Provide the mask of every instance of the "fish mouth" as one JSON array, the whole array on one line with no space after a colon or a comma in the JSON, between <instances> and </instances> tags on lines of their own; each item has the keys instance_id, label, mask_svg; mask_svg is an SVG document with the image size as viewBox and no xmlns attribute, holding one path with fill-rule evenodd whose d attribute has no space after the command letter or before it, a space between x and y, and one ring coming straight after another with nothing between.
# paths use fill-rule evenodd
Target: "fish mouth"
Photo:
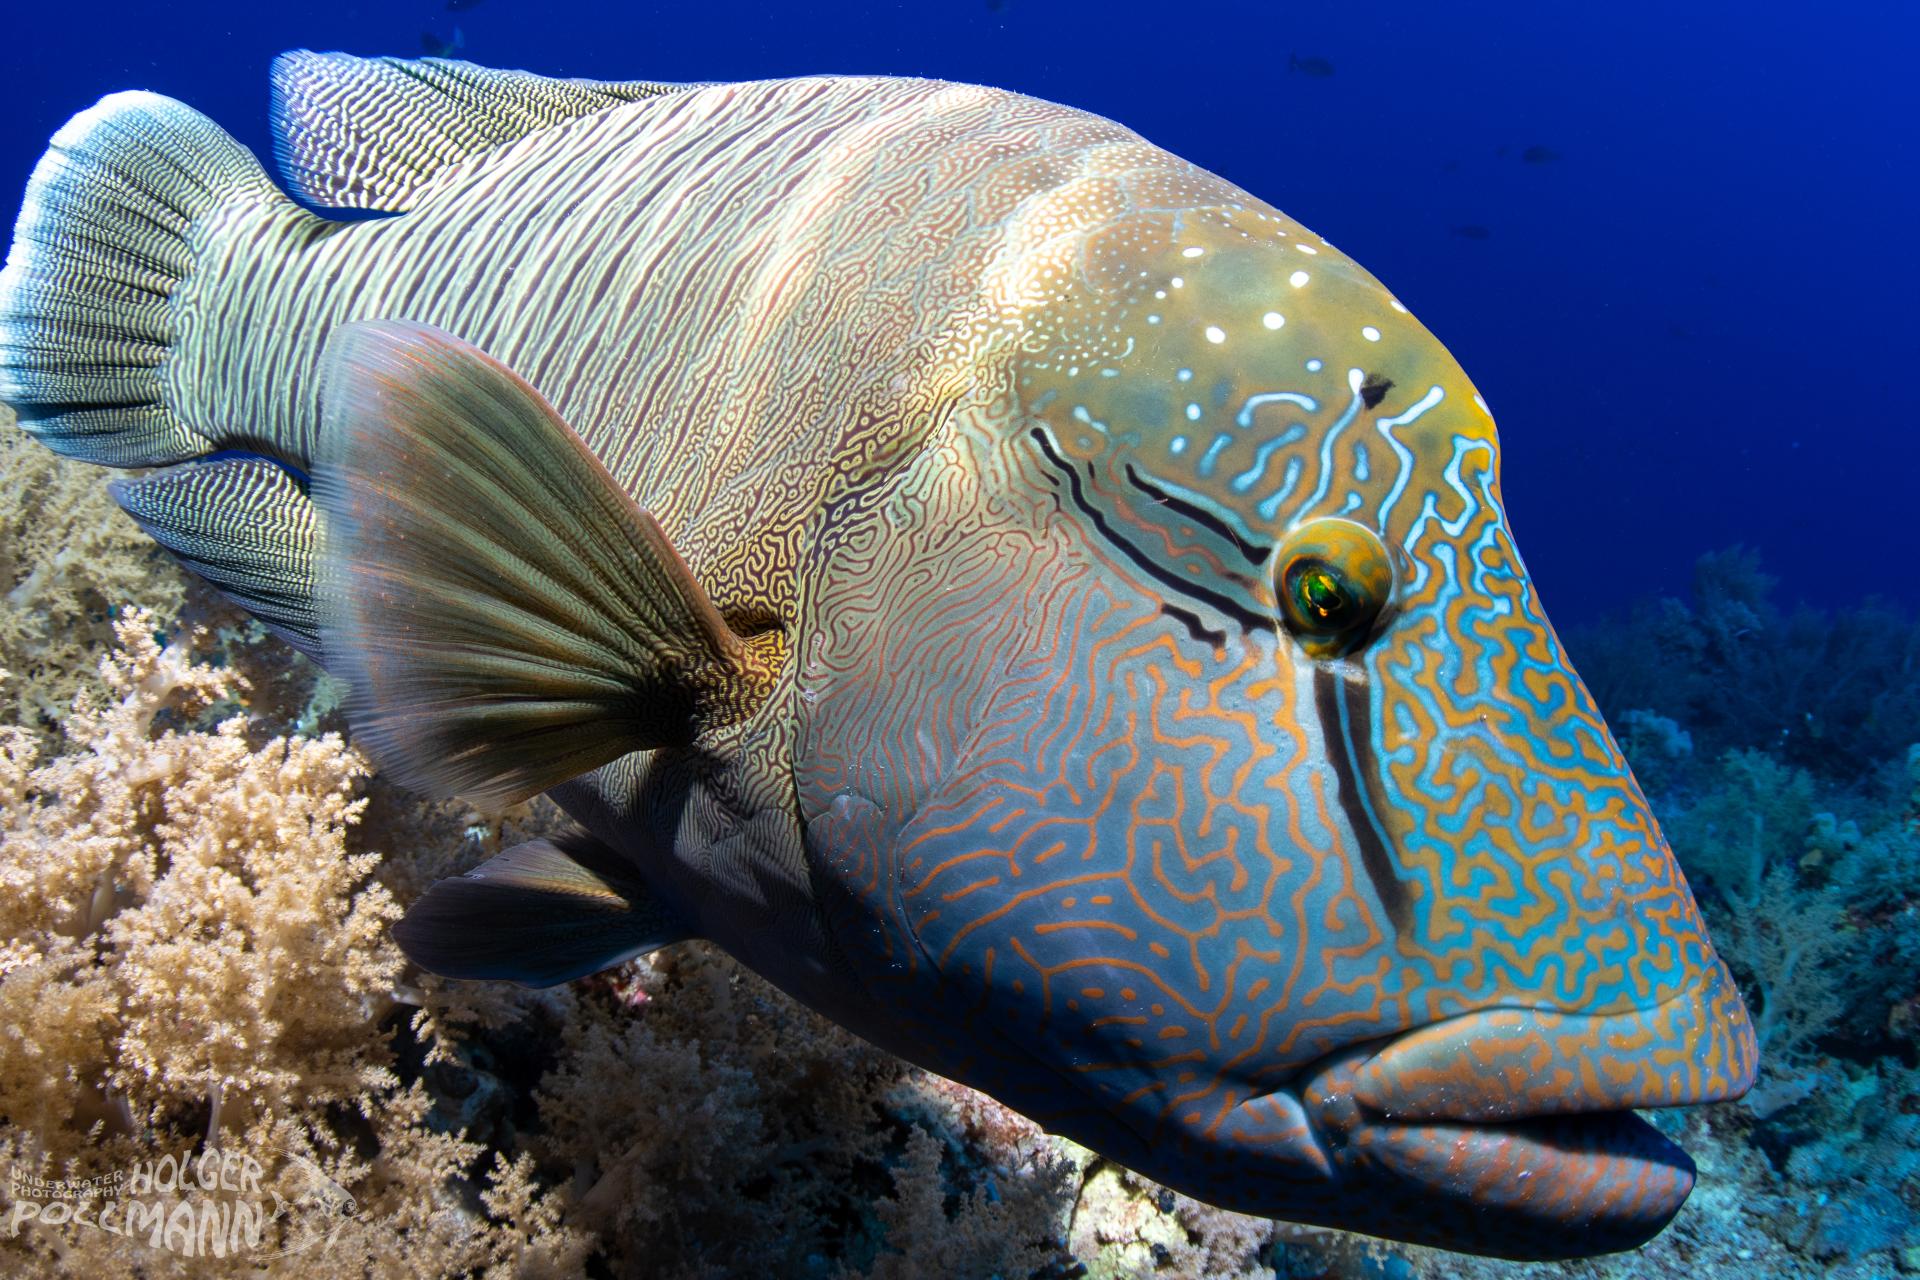
<instances>
[{"instance_id":1,"label":"fish mouth","mask_svg":"<svg viewBox=\"0 0 1920 1280\"><path fill-rule=\"evenodd\" d=\"M1529 1261L1564 1260L1634 1249L1658 1234L1680 1209L1694 1186L1695 1166L1683 1150L1630 1110L1596 1110L1500 1120L1403 1120L1381 1114L1360 1100L1360 1081L1371 1061L1364 1050L1323 1068L1301 1094L1303 1108L1346 1202L1331 1224L1467 1253Z\"/></svg>"},{"instance_id":2,"label":"fish mouth","mask_svg":"<svg viewBox=\"0 0 1920 1280\"><path fill-rule=\"evenodd\" d=\"M1725 967L1714 959L1706 982L1646 1010L1594 1015L1512 1008L1478 1010L1342 1053L1313 1072L1300 1100L1342 1183L1361 1190L1376 1212L1390 1212L1425 1243L1514 1259L1566 1259L1635 1248L1665 1228L1695 1184L1695 1166L1683 1150L1634 1113L1632 1108L1686 1105L1740 1096L1751 1084L1757 1055L1751 1026Z\"/></svg>"},{"instance_id":3,"label":"fish mouth","mask_svg":"<svg viewBox=\"0 0 1920 1280\"><path fill-rule=\"evenodd\" d=\"M1367 1108L1398 1120L1498 1121L1551 1115L1699 1104L1741 1097L1751 1087L1757 1065L1757 1041L1737 989L1723 962L1714 957L1702 982L1649 1009L1587 1014L1533 1008L1495 1007L1464 1014L1401 1034L1370 1057L1355 1079L1356 1099Z\"/></svg>"}]
</instances>

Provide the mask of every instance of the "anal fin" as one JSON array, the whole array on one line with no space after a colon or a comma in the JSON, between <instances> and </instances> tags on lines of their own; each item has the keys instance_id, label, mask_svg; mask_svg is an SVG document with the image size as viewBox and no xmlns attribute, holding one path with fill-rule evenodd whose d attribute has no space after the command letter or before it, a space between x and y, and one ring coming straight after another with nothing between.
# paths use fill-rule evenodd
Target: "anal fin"
<instances>
[{"instance_id":1,"label":"anal fin","mask_svg":"<svg viewBox=\"0 0 1920 1280\"><path fill-rule=\"evenodd\" d=\"M310 658L320 659L320 640L314 609L313 553L315 538L315 510L302 484L284 468L263 457L240 456L203 463L188 463L139 480L111 482L108 489L117 503L152 537L183 563Z\"/></svg>"},{"instance_id":2,"label":"anal fin","mask_svg":"<svg viewBox=\"0 0 1920 1280\"><path fill-rule=\"evenodd\" d=\"M462 876L439 881L412 906L393 932L406 955L426 970L451 978L511 981L533 987L548 987L583 977L692 936L675 914L657 899L619 855L582 831L519 844Z\"/></svg>"}]
</instances>

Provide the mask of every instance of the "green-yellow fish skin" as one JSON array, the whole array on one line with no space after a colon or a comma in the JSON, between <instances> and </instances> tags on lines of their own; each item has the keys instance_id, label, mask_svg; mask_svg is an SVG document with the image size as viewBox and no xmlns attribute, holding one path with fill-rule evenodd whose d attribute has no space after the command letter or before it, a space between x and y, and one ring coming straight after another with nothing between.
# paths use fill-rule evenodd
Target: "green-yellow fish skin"
<instances>
[{"instance_id":1,"label":"green-yellow fish skin","mask_svg":"<svg viewBox=\"0 0 1920 1280\"><path fill-rule=\"evenodd\" d=\"M684 936L708 936L788 991L895 1053L974 1086L1160 1181L1225 1207L1504 1257L1574 1257L1634 1247L1663 1228L1693 1185L1691 1162L1630 1111L1740 1096L1757 1059L1748 1016L1628 766L1548 622L1506 526L1492 416L1452 357L1376 279L1280 211L1100 117L988 87L842 76L699 86L557 82L434 60L414 65L298 53L277 68L288 172L298 191L395 216L337 223L293 205L215 125L154 94L116 94L65 127L35 174L0 288L0 395L51 448L114 465L183 464L115 492L159 541L355 684L364 735L385 764L425 788L504 797L544 786L583 828L436 887L401 929L415 959L464 976L556 982Z\"/></svg>"}]
</instances>

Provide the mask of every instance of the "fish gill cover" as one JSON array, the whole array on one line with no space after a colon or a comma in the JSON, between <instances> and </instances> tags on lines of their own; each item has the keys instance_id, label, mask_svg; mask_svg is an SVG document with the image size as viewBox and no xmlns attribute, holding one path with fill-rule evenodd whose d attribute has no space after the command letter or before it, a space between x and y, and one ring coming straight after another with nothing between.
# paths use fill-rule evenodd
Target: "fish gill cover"
<instances>
[{"instance_id":1,"label":"fish gill cover","mask_svg":"<svg viewBox=\"0 0 1920 1280\"><path fill-rule=\"evenodd\" d=\"M351 1229L331 1222L324 1243L349 1268L399 1245L431 1270L472 1272L511 1257L566 1273L591 1253L627 1274L747 1268L785 1255L796 1272L846 1265L875 1274L1008 1274L1065 1270L1224 1274L1482 1266L1286 1230L1145 1187L1117 1167L1042 1137L1022 1120L800 1017L747 975L650 984L646 969L605 989L604 1033L577 1032L578 996L508 999L464 1037L454 1031L472 987L438 1020L425 985L397 975L379 920L482 852L447 824L496 841L500 824L445 815L437 832L324 823L299 854L281 819L203 854L193 842L231 818L168 820L228 788L324 814L326 794L349 795L359 764L301 763L271 739L342 724L277 642L229 629L220 652L255 685L197 683L122 627L120 659L95 694L122 719L65 719L71 744L108 762L106 783L23 762L21 796L41 825L7 843L30 867L54 858L43 897L21 896L19 1027L34 1028L6 1072L41 1093L7 1107L24 1140L22 1168L80 1155L102 1174L164 1149L271 1148L289 1201L306 1159L368 1210ZM1673 840L1719 946L1751 1003L1767 1066L1751 1099L1665 1127L1702 1162L1702 1186L1676 1226L1638 1256L1649 1269L1706 1263L1868 1274L1905 1261L1910 1239L1913 937L1913 628L1900 604L1850 607L1836 576L1785 572L1789 600L1819 586L1815 610L1784 609L1748 556L1705 560L1690 602L1646 603L1623 624L1577 631L1568 643ZM52 536L50 514L85 491L39 479L11 536L21 637L48 679L73 682L87 663L53 654L41 617L69 616L104 630L120 605L181 586L84 506ZM313 1027L279 1013L278 985L304 982L354 998L312 1006ZM326 1054L288 1069L221 1055L221 1042ZM122 1236L106 1232L68 1265L137 1265ZM41 1214L12 1243L30 1251L87 1234ZM142 1021L177 997L197 1009L183 1044ZM372 1136L336 1113L341 1102L375 1112L403 1086L428 1103L389 1106ZM697 1111L717 1126L676 1148L653 1117ZM1115 521L1095 464L1060 492ZM213 725L247 699L251 748L219 748ZM105 868L79 854L64 822L110 833ZM414 822L412 806L376 779L378 821ZM1305 608L1330 616L1340 600L1306 577L1291 582ZM1340 85L1352 60L1302 51L1329 67L1294 79ZM34 692L36 733L50 731L65 692ZM144 932L192 939L204 956L143 947ZM1204 647L1216 622L1183 602L1194 621L1168 618ZM245 978L249 951L285 958L284 970ZM1393 392L1368 375L1353 398L1366 411ZM1576 153L1526 160L1526 146L1498 158L1554 171ZM424 1136L464 1126L475 1145L423 1144ZM427 1009L393 1048L380 1043L412 1007ZM381 848L380 868L345 860L344 848ZM145 763L140 735L156 735L168 764ZM746 1042L740 1022L795 1030ZM631 1121L608 1108L639 1080ZM1067 427L1049 430L1055 450L1083 448ZM317 875L308 889L274 889L279 877ZM100 554L73 555L73 537L103 540ZM321 1082L297 1097L274 1097L291 1081ZM1165 487L1168 475L1135 469L1131 480ZM44 1071L49 1047L78 1064ZM319 915L277 915L290 897ZM1522 435L1497 388L1509 440Z\"/></svg>"}]
</instances>

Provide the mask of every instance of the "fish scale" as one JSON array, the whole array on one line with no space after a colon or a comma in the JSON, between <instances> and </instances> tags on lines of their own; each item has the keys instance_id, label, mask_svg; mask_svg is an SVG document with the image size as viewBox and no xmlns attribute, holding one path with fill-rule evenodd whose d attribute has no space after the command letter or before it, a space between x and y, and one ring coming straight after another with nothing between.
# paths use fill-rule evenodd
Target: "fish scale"
<instances>
[{"instance_id":1,"label":"fish scale","mask_svg":"<svg viewBox=\"0 0 1920 1280\"><path fill-rule=\"evenodd\" d=\"M113 493L173 553L344 680L357 742L404 786L496 804L547 791L578 826L433 886L396 931L413 961L448 976L554 984L701 935L848 1028L1166 1183L1223 1206L1507 1257L1571 1257L1634 1246L1662 1228L1693 1185L1691 1162L1630 1110L1738 1097L1755 1074L1753 1027L1629 768L1549 624L1505 522L1493 417L1446 349L1372 275L1274 208L1099 117L989 88L847 76L735 85L559 82L456 64L290 54L275 68L282 161L298 193L393 216L341 224L294 206L211 123L156 95L118 95L74 119L36 171L0 290L0 391L51 448L100 462L178 464Z\"/></svg>"}]
</instances>

